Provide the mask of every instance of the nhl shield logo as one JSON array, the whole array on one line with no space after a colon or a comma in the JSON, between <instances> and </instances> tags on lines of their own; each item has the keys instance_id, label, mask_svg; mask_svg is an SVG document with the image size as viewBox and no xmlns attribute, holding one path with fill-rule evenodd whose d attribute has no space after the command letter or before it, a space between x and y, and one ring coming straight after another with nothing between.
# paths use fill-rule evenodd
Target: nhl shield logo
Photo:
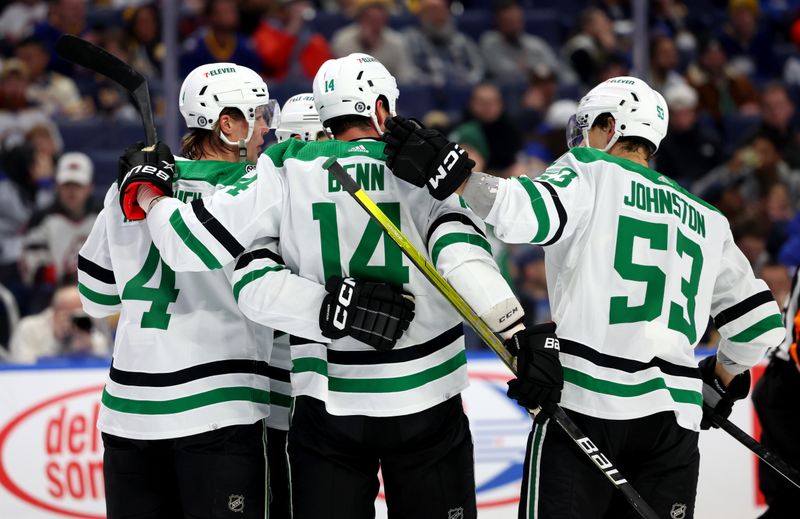
<instances>
[{"instance_id":1,"label":"nhl shield logo","mask_svg":"<svg viewBox=\"0 0 800 519\"><path fill-rule=\"evenodd\" d=\"M239 513L243 513L244 507L244 495L230 495L229 497L228 508L233 512Z\"/></svg>"},{"instance_id":2,"label":"nhl shield logo","mask_svg":"<svg viewBox=\"0 0 800 519\"><path fill-rule=\"evenodd\" d=\"M686 514L687 508L687 504L678 503L674 503L671 508L670 515L671 519L684 519Z\"/></svg>"},{"instance_id":3,"label":"nhl shield logo","mask_svg":"<svg viewBox=\"0 0 800 519\"><path fill-rule=\"evenodd\" d=\"M463 519L464 515L462 506L457 508L449 509L448 514L448 518L446 519Z\"/></svg>"}]
</instances>

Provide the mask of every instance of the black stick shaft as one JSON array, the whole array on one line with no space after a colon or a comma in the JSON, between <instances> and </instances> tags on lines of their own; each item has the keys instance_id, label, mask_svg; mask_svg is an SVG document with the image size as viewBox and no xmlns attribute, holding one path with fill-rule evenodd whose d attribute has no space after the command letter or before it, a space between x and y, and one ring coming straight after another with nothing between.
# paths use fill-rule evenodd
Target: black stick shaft
<instances>
[{"instance_id":1,"label":"black stick shaft","mask_svg":"<svg viewBox=\"0 0 800 519\"><path fill-rule=\"evenodd\" d=\"M139 110L145 133L146 145L151 146L157 142L157 138L148 86L145 78L128 64L88 41L72 35L62 35L57 41L55 49L57 54L65 59L109 78L130 93Z\"/></svg>"},{"instance_id":2,"label":"black stick shaft","mask_svg":"<svg viewBox=\"0 0 800 519\"><path fill-rule=\"evenodd\" d=\"M745 432L727 419L717 414L710 410L713 423L717 425L750 450L775 471L798 488L800 488L800 473Z\"/></svg>"}]
</instances>

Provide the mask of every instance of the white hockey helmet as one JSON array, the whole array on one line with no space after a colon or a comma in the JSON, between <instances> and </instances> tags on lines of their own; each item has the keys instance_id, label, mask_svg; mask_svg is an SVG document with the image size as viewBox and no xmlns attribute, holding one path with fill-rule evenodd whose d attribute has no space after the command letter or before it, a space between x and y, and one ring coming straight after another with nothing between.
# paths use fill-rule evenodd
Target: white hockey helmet
<instances>
[{"instance_id":1,"label":"white hockey helmet","mask_svg":"<svg viewBox=\"0 0 800 519\"><path fill-rule=\"evenodd\" d=\"M298 134L303 141L316 141L320 133L325 133L314 103L314 96L310 93L303 93L292 97L282 106L281 113L280 123L275 133L278 142L282 142L293 137Z\"/></svg>"},{"instance_id":2,"label":"white hockey helmet","mask_svg":"<svg viewBox=\"0 0 800 519\"><path fill-rule=\"evenodd\" d=\"M615 133L602 151L608 151L620 137L640 137L652 143L657 151L662 139L666 136L668 123L668 107L661 94L654 90L642 80L634 77L622 76L609 79L593 88L580 100L577 111L570 120L567 129L567 147L588 146L588 133L598 116L604 113L609 113L615 118Z\"/></svg>"},{"instance_id":3,"label":"white hockey helmet","mask_svg":"<svg viewBox=\"0 0 800 519\"><path fill-rule=\"evenodd\" d=\"M323 125L334 118L347 115L368 116L378 130L378 123L375 115L376 103L379 96L384 96L388 103L387 108L391 116L396 115L396 103L399 96L396 80L376 58L362 53L354 53L341 58L328 60L320 67L313 81L313 93L317 110Z\"/></svg>"},{"instance_id":4,"label":"white hockey helmet","mask_svg":"<svg viewBox=\"0 0 800 519\"><path fill-rule=\"evenodd\" d=\"M279 120L280 110L276 101L269 98L268 86L257 73L249 68L230 63L213 63L199 66L187 75L180 90L179 107L188 128L212 129L224 108L238 108L246 119L249 128L246 142L252 137L256 119L260 114L269 128L276 128ZM225 142L232 145L238 144L228 140L221 132L219 137Z\"/></svg>"}]
</instances>

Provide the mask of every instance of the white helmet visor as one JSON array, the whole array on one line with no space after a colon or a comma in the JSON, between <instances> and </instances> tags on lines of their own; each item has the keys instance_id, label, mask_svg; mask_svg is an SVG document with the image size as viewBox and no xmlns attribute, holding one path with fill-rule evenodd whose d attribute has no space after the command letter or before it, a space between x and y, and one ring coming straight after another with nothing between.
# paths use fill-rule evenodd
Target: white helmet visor
<instances>
[{"instance_id":1,"label":"white helmet visor","mask_svg":"<svg viewBox=\"0 0 800 519\"><path fill-rule=\"evenodd\" d=\"M278 103L275 99L269 99L267 104L256 107L255 112L255 119L262 117L266 126L271 129L277 129L280 123L280 107Z\"/></svg>"},{"instance_id":2,"label":"white helmet visor","mask_svg":"<svg viewBox=\"0 0 800 519\"><path fill-rule=\"evenodd\" d=\"M587 145L588 137L588 125L580 125L576 116L576 113L569 118L566 130L566 140L568 148L572 148ZM586 118L582 119L586 121Z\"/></svg>"}]
</instances>

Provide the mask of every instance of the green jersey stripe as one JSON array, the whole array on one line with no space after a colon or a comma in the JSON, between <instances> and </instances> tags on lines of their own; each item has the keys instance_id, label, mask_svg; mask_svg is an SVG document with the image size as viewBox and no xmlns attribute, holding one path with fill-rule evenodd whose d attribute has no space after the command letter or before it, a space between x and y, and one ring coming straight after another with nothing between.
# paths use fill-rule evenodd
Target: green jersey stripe
<instances>
[{"instance_id":1,"label":"green jersey stripe","mask_svg":"<svg viewBox=\"0 0 800 519\"><path fill-rule=\"evenodd\" d=\"M538 516L538 503L536 502L538 483L538 474L540 453L542 444L542 439L546 424L534 424L535 432L533 439L532 451L530 461L530 466L528 496L528 515L529 519L536 519Z\"/></svg>"},{"instance_id":2,"label":"green jersey stripe","mask_svg":"<svg viewBox=\"0 0 800 519\"><path fill-rule=\"evenodd\" d=\"M291 395L280 393L275 391L271 391L269 396L270 400L270 405L274 406L278 406L287 408L291 407L292 399Z\"/></svg>"},{"instance_id":3,"label":"green jersey stripe","mask_svg":"<svg viewBox=\"0 0 800 519\"><path fill-rule=\"evenodd\" d=\"M492 251L491 246L487 240L481 236L476 234L462 233L447 233L439 237L435 242L431 249L431 258L434 265L436 266L438 262L438 258L442 250L448 246L457 243L466 243L481 247L491 255Z\"/></svg>"},{"instance_id":4,"label":"green jersey stripe","mask_svg":"<svg viewBox=\"0 0 800 519\"><path fill-rule=\"evenodd\" d=\"M696 391L669 387L661 376L636 384L626 384L600 379L575 369L564 367L564 380L587 390L619 397L635 397L644 395L651 392L663 389L667 390L676 403L692 404L702 406L703 401L701 392Z\"/></svg>"},{"instance_id":5,"label":"green jersey stripe","mask_svg":"<svg viewBox=\"0 0 800 519\"><path fill-rule=\"evenodd\" d=\"M292 373L314 372L327 377L328 373L328 363L323 359L312 357L305 357L301 358L297 358L293 359Z\"/></svg>"},{"instance_id":6,"label":"green jersey stripe","mask_svg":"<svg viewBox=\"0 0 800 519\"><path fill-rule=\"evenodd\" d=\"M268 273L276 271L282 270L286 267L280 266L269 266L261 269L248 272L237 282L233 285L233 294L236 300L238 301L241 290L248 284L262 277Z\"/></svg>"},{"instance_id":7,"label":"green jersey stripe","mask_svg":"<svg viewBox=\"0 0 800 519\"><path fill-rule=\"evenodd\" d=\"M220 269L222 266L214 256L202 243L198 238L193 235L180 214L180 210L176 209L169 218L169 221L176 233L188 248L197 255L207 268L212 269Z\"/></svg>"},{"instance_id":8,"label":"green jersey stripe","mask_svg":"<svg viewBox=\"0 0 800 519\"><path fill-rule=\"evenodd\" d=\"M104 389L101 400L104 406L111 410L123 413L151 415L158 415L179 413L219 403L231 401L248 401L263 404L270 404L270 395L269 391L248 387L222 387L176 399L160 401L130 399L113 396Z\"/></svg>"},{"instance_id":9,"label":"green jersey stripe","mask_svg":"<svg viewBox=\"0 0 800 519\"><path fill-rule=\"evenodd\" d=\"M530 179L526 177L516 177L527 193L538 224L537 231L530 243L540 243L548 236L550 229L550 221L546 206L541 194Z\"/></svg>"},{"instance_id":10,"label":"green jersey stripe","mask_svg":"<svg viewBox=\"0 0 800 519\"><path fill-rule=\"evenodd\" d=\"M251 163L245 163L239 162L233 163L225 161L209 160L196 161L178 160L176 163L176 170L175 181L203 181L215 186L219 185L230 186L235 184L239 179L250 171L255 166Z\"/></svg>"},{"instance_id":11,"label":"green jersey stripe","mask_svg":"<svg viewBox=\"0 0 800 519\"><path fill-rule=\"evenodd\" d=\"M94 303L106 306L113 306L118 305L122 302L117 294L104 294L93 291L86 286L80 283L78 283L79 292L85 297Z\"/></svg>"},{"instance_id":12,"label":"green jersey stripe","mask_svg":"<svg viewBox=\"0 0 800 519\"><path fill-rule=\"evenodd\" d=\"M728 339L733 342L749 342L763 334L771 330L778 328L783 328L783 322L781 316L778 314L774 314L761 320Z\"/></svg>"},{"instance_id":13,"label":"green jersey stripe","mask_svg":"<svg viewBox=\"0 0 800 519\"><path fill-rule=\"evenodd\" d=\"M328 377L328 387L330 391L360 393L387 393L405 391L418 388L426 384L450 374L466 364L466 352L462 350L452 357L434 366L414 374L389 378L367 378L363 379ZM294 359L293 373L315 372L323 375L327 375L327 364L323 359L309 358Z\"/></svg>"}]
</instances>

